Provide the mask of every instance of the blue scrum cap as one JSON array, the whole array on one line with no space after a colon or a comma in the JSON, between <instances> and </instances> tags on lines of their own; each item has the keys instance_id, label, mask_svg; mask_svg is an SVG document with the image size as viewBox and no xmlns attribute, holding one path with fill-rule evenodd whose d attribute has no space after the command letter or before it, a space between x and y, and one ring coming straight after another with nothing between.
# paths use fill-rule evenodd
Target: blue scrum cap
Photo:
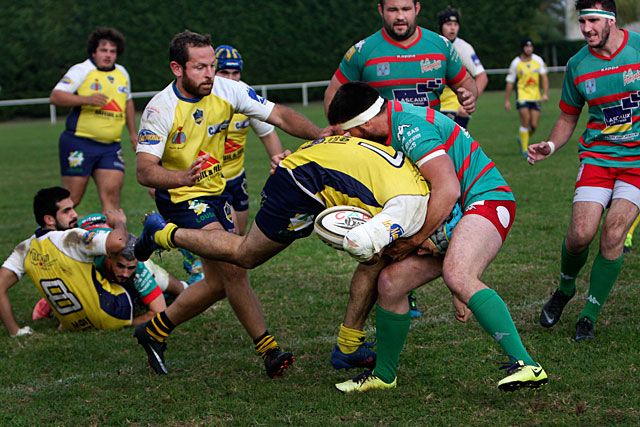
<instances>
[{"instance_id":1,"label":"blue scrum cap","mask_svg":"<svg viewBox=\"0 0 640 427\"><path fill-rule=\"evenodd\" d=\"M216 71L223 69L236 69L242 71L243 63L242 58L238 51L231 46L227 45L222 45L215 48L216 66Z\"/></svg>"}]
</instances>

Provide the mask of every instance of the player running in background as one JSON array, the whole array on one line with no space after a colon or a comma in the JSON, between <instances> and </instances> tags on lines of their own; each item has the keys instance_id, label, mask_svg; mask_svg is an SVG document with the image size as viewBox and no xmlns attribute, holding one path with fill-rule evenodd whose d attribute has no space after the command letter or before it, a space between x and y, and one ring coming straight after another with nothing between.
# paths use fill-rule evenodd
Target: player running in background
<instances>
[{"instance_id":1,"label":"player running in background","mask_svg":"<svg viewBox=\"0 0 640 427\"><path fill-rule=\"evenodd\" d=\"M268 122L295 136L307 139L319 137L321 130L306 118L293 110L273 103L259 96L245 84L228 79L215 77L215 54L210 38L187 30L172 38L169 51L170 67L176 79L148 103L141 117L137 155L137 177L141 184L156 189L155 200L159 211L168 219L185 227L234 231L231 209L227 196L222 167L228 128L234 114L239 113ZM284 370L293 363L293 354L282 350L267 329L258 298L251 287L247 271L232 264L201 258L205 278L188 287L168 308L150 321L137 327L134 335L148 354L151 367L159 374L167 374L163 356L159 356L165 340L175 327L201 313L218 300L227 297L237 317L253 340L257 354L263 359L268 377L274 378L283 374ZM136 258L141 261L147 260L150 254L143 258L136 253Z\"/></svg>"},{"instance_id":2,"label":"player running in background","mask_svg":"<svg viewBox=\"0 0 640 427\"><path fill-rule=\"evenodd\" d=\"M69 190L75 206L80 204L87 186L90 175L94 178L103 210L119 209L125 167L120 142L123 125L126 124L134 151L137 144L137 137L134 106L131 96L131 84L129 75L124 67L116 63L116 59L123 54L125 46L124 36L114 28L97 27L89 36L88 45L89 59L70 68L52 91L50 97L51 104L62 107L74 107L66 120L66 128L60 136L59 153L62 178L62 186Z\"/></svg>"},{"instance_id":3,"label":"player running in background","mask_svg":"<svg viewBox=\"0 0 640 427\"><path fill-rule=\"evenodd\" d=\"M448 8L438 13L438 23L440 34L447 38L454 46L464 67L474 79L477 89L477 97L480 97L488 83L488 78L484 68L472 45L459 37L458 34L460 27L460 19L458 11L454 9ZM444 90L441 96L441 104L440 111L452 119L462 127L466 128L471 117L460 104L455 93L447 86Z\"/></svg>"},{"instance_id":4,"label":"player running in background","mask_svg":"<svg viewBox=\"0 0 640 427\"><path fill-rule=\"evenodd\" d=\"M577 124L584 104L588 105L589 121L578 142L580 165L574 194L571 221L561 249L561 270L559 286L542 310L540 316L541 326L550 327L557 323L566 304L576 293L575 280L588 258L590 242L595 238L602 220L599 250L591 268L587 301L576 325L574 340L593 339L596 320L621 270L623 259L623 246L630 227L638 215L640 204L640 160L637 154L640 143L640 121L635 120L640 113L640 34L616 27L616 5L614 0L578 0L575 7L579 14L580 29L587 43L567 64L560 105L561 112L547 140L529 147L529 163L533 164L547 158L568 142Z\"/></svg>"},{"instance_id":5,"label":"player running in background","mask_svg":"<svg viewBox=\"0 0 640 427\"><path fill-rule=\"evenodd\" d=\"M361 81L344 84L337 92L329 108L328 120L331 125L337 125L354 136L370 139L404 152L415 164L431 187L428 214L421 230L409 238L397 240L385 253L400 261L391 264L381 272L378 281L378 303L376 308L377 358L375 370L336 385L339 390L346 392L393 388L396 384L399 357L410 327L410 316L406 293L440 276L454 297L458 320L465 322L472 313L486 332L498 342L510 360L505 365L509 375L498 382L499 389L509 391L524 387L537 388L547 382L547 375L526 351L504 301L481 280L484 271L498 253L514 221L516 208L514 196L494 164L467 131L439 112L405 103L383 99L375 89ZM445 257L428 255L431 248L426 239L447 216L457 202L465 212L453 231Z\"/></svg>"},{"instance_id":6,"label":"player running in background","mask_svg":"<svg viewBox=\"0 0 640 427\"><path fill-rule=\"evenodd\" d=\"M7 292L26 273L42 295L54 309L54 313L64 328L73 331L92 329L116 329L131 325L135 308L127 289L111 283L96 272L94 261L96 257L124 250L127 240L126 217L121 210L106 211L106 217L113 231L88 231L77 228L77 216L68 190L60 187L51 187L39 191L34 198L34 215L39 227L32 236L19 244L0 268L0 317L11 336L30 334L30 327L20 328L15 320Z\"/></svg>"},{"instance_id":7,"label":"player running in background","mask_svg":"<svg viewBox=\"0 0 640 427\"><path fill-rule=\"evenodd\" d=\"M506 84L504 108L508 113L511 109L510 97L515 84L516 90L516 105L520 118L520 124L518 140L521 155L527 159L527 147L531 136L538 127L540 114L541 101L548 101L549 84L546 67L543 59L534 53L534 45L530 38L526 37L521 40L521 53L511 62L506 79ZM540 92L540 83L542 83L542 96Z\"/></svg>"}]
</instances>

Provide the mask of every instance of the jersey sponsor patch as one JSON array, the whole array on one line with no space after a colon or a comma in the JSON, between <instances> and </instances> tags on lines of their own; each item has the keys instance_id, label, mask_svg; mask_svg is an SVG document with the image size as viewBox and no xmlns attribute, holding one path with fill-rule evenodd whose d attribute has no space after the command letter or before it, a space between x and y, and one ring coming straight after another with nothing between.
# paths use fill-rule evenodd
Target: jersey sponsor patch
<instances>
[{"instance_id":1,"label":"jersey sponsor patch","mask_svg":"<svg viewBox=\"0 0 640 427\"><path fill-rule=\"evenodd\" d=\"M623 82L625 86L629 84L631 84L637 80L640 80L640 70L634 71L630 69L628 71L624 71L623 74Z\"/></svg>"},{"instance_id":2,"label":"jersey sponsor patch","mask_svg":"<svg viewBox=\"0 0 640 427\"><path fill-rule=\"evenodd\" d=\"M203 123L204 119L204 114L205 116L204 110L197 108L192 115L194 122L197 126L199 126Z\"/></svg>"},{"instance_id":3,"label":"jersey sponsor patch","mask_svg":"<svg viewBox=\"0 0 640 427\"><path fill-rule=\"evenodd\" d=\"M79 167L83 164L84 160L84 155L82 151L78 150L74 151L72 151L69 155L67 161L68 159L69 166L72 168Z\"/></svg>"},{"instance_id":4,"label":"jersey sponsor patch","mask_svg":"<svg viewBox=\"0 0 640 427\"><path fill-rule=\"evenodd\" d=\"M587 95L590 95L595 93L596 91L596 80L594 79L590 79L586 81L585 82L585 90Z\"/></svg>"},{"instance_id":5,"label":"jersey sponsor patch","mask_svg":"<svg viewBox=\"0 0 640 427\"><path fill-rule=\"evenodd\" d=\"M472 62L477 66L481 66L482 65L481 62L476 54L475 53L471 55Z\"/></svg>"},{"instance_id":6,"label":"jersey sponsor patch","mask_svg":"<svg viewBox=\"0 0 640 427\"><path fill-rule=\"evenodd\" d=\"M224 122L214 125L208 126L207 128L207 132L208 136L213 136L228 128L230 123L230 120L225 120Z\"/></svg>"},{"instance_id":7,"label":"jersey sponsor patch","mask_svg":"<svg viewBox=\"0 0 640 427\"><path fill-rule=\"evenodd\" d=\"M248 94L250 98L262 104L266 104L266 99L258 95L255 91L255 90L249 87L248 90Z\"/></svg>"},{"instance_id":8,"label":"jersey sponsor patch","mask_svg":"<svg viewBox=\"0 0 640 427\"><path fill-rule=\"evenodd\" d=\"M420 63L421 73L430 72L428 71L436 70L442 67L442 61L440 60L435 60L431 61L428 59L424 59L420 61Z\"/></svg>"},{"instance_id":9,"label":"jersey sponsor patch","mask_svg":"<svg viewBox=\"0 0 640 427\"><path fill-rule=\"evenodd\" d=\"M138 143L144 145L156 145L161 142L163 138L159 135L149 130L145 129L141 129L138 134Z\"/></svg>"},{"instance_id":10,"label":"jersey sponsor patch","mask_svg":"<svg viewBox=\"0 0 640 427\"><path fill-rule=\"evenodd\" d=\"M429 99L428 94L442 87L443 81L440 77L436 79L428 79L426 83L420 83L416 85L415 89L393 89L393 93L394 99L403 102L407 102L413 105L421 107L429 107Z\"/></svg>"},{"instance_id":11,"label":"jersey sponsor patch","mask_svg":"<svg viewBox=\"0 0 640 427\"><path fill-rule=\"evenodd\" d=\"M353 46L346 52L345 57L345 59L348 61L350 61L351 58L355 52L355 46Z\"/></svg>"},{"instance_id":12,"label":"jersey sponsor patch","mask_svg":"<svg viewBox=\"0 0 640 427\"><path fill-rule=\"evenodd\" d=\"M633 120L632 111L640 106L640 91L622 99L620 105L604 108L602 110L606 126L607 126L601 133L613 133L629 131L631 129Z\"/></svg>"},{"instance_id":13,"label":"jersey sponsor patch","mask_svg":"<svg viewBox=\"0 0 640 427\"><path fill-rule=\"evenodd\" d=\"M72 79L67 76L64 76L60 81L59 83L67 84L71 84L73 83Z\"/></svg>"},{"instance_id":14,"label":"jersey sponsor patch","mask_svg":"<svg viewBox=\"0 0 640 427\"><path fill-rule=\"evenodd\" d=\"M388 62L386 63L377 64L376 75L380 77L389 75L390 73L390 65Z\"/></svg>"}]
</instances>

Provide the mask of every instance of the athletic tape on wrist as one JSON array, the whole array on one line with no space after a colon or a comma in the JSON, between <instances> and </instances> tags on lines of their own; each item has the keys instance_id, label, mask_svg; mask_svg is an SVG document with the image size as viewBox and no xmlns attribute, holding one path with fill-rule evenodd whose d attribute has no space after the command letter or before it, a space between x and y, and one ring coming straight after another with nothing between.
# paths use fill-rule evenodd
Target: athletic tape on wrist
<instances>
[{"instance_id":1,"label":"athletic tape on wrist","mask_svg":"<svg viewBox=\"0 0 640 427\"><path fill-rule=\"evenodd\" d=\"M339 125L342 130L347 130L361 125L369 121L379 113L384 101L383 97L378 97L378 99L366 110L355 117Z\"/></svg>"},{"instance_id":2,"label":"athletic tape on wrist","mask_svg":"<svg viewBox=\"0 0 640 427\"><path fill-rule=\"evenodd\" d=\"M550 152L548 156L551 156L555 151L555 144L551 141L547 141L548 146L549 146L551 151Z\"/></svg>"}]
</instances>

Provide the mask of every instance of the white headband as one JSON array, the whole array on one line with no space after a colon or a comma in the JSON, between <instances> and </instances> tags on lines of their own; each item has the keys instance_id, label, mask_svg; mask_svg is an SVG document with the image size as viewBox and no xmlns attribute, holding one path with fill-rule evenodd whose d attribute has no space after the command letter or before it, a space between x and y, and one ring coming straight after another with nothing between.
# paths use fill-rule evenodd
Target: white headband
<instances>
[{"instance_id":1,"label":"white headband","mask_svg":"<svg viewBox=\"0 0 640 427\"><path fill-rule=\"evenodd\" d=\"M581 9L579 12L579 17L600 17L613 20L615 21L616 19L616 15L612 12L607 11L599 9Z\"/></svg>"},{"instance_id":2,"label":"white headband","mask_svg":"<svg viewBox=\"0 0 640 427\"><path fill-rule=\"evenodd\" d=\"M366 110L355 117L339 125L342 130L347 130L361 125L372 119L374 117L379 113L384 102L384 100L382 97L378 97L378 99Z\"/></svg>"}]
</instances>

